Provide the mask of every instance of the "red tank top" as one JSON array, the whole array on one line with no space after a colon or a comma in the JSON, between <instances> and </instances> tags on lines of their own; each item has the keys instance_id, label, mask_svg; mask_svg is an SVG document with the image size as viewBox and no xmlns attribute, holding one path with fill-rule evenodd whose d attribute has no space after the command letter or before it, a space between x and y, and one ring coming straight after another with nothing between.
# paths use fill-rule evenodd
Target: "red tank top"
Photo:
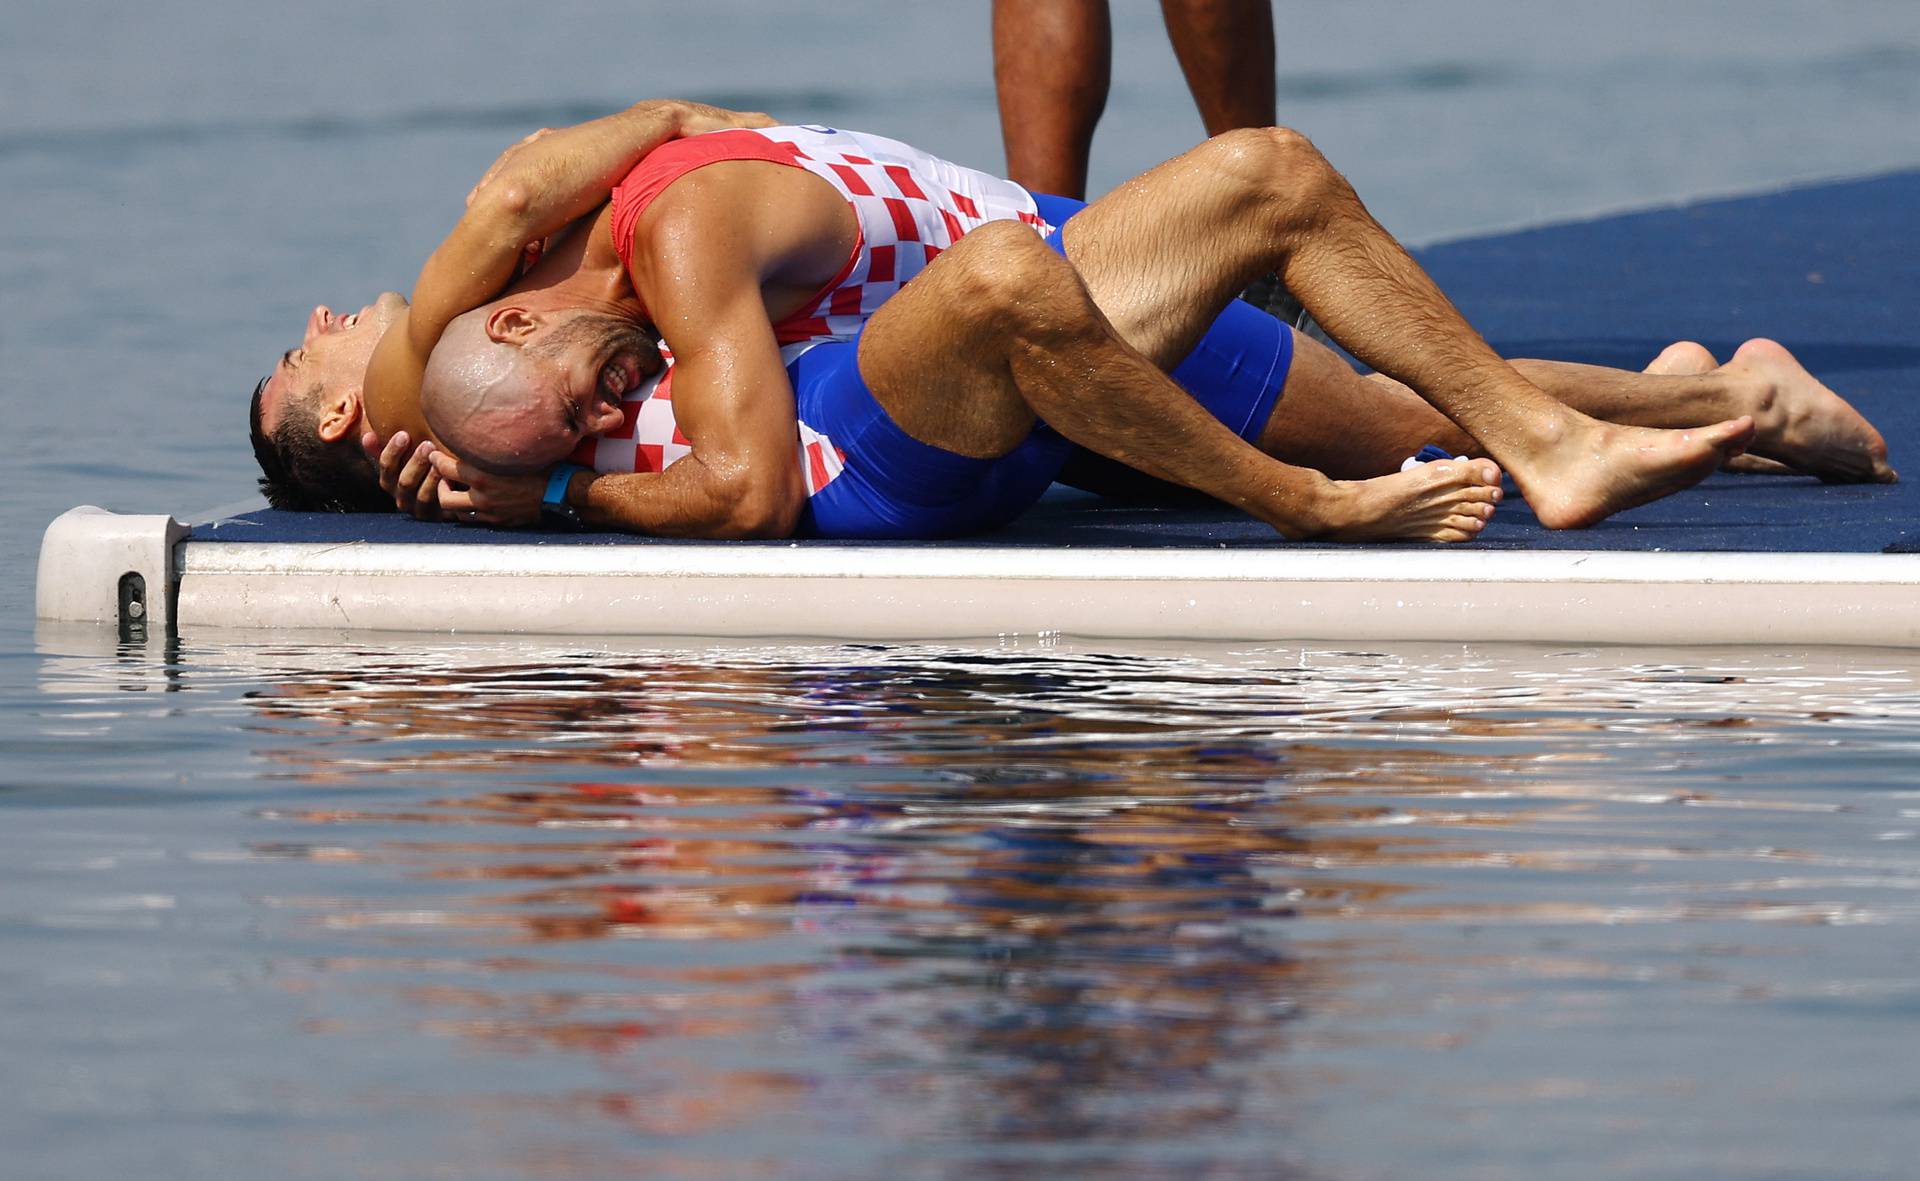
<instances>
[{"instance_id":1,"label":"red tank top","mask_svg":"<svg viewBox=\"0 0 1920 1181\"><path fill-rule=\"evenodd\" d=\"M876 308L973 227L991 220L1019 219L1044 234L1051 231L1028 191L1012 182L953 164L886 137L815 126L793 126L754 130L728 130L670 142L644 158L611 195L613 245L624 263L631 267L634 229L645 208L676 180L705 165L727 160L757 160L797 167L821 177L839 191L855 215L860 237L840 271L803 307L773 326L786 360L793 360L785 346L854 337Z\"/></svg>"},{"instance_id":2,"label":"red tank top","mask_svg":"<svg viewBox=\"0 0 1920 1181\"><path fill-rule=\"evenodd\" d=\"M801 168L833 184L857 216L858 240L838 274L798 310L773 326L785 363L822 341L853 339L877 308L969 230L988 221L1016 219L1044 234L1052 232L1028 191L1012 182L951 163L885 137L816 126L790 126L756 130L727 130L670 142L646 156L613 191L610 202L612 244L623 263L631 268L634 230L645 209L676 180L710 163L735 160L758 160ZM583 443L573 458L602 472L659 471L692 450L673 419L670 368L625 398L626 420L619 429ZM798 433L810 496L840 472L840 456L832 441L802 422Z\"/></svg>"}]
</instances>

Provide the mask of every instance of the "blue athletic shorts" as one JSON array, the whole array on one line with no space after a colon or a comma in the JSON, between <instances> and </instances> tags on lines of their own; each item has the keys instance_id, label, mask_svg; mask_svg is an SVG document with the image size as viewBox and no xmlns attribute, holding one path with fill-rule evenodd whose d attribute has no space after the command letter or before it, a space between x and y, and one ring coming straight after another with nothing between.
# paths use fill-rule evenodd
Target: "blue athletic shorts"
<instances>
[{"instance_id":1,"label":"blue athletic shorts","mask_svg":"<svg viewBox=\"0 0 1920 1181\"><path fill-rule=\"evenodd\" d=\"M1079 448L1043 423L1009 454L988 460L963 457L913 439L893 423L865 385L857 366L857 340L824 343L808 350L788 366L800 419L825 436L844 454L844 469L810 498L797 531L804 536L857 539L904 539L946 537L984 531L1004 525L1036 502ZM1262 311L1236 299L1218 317L1191 354L1171 375L1218 419L1251 443L1262 433L1284 385L1294 349L1291 329ZM1040 215L1057 227L1046 241L1063 254L1061 228L1085 203L1036 194Z\"/></svg>"}]
</instances>

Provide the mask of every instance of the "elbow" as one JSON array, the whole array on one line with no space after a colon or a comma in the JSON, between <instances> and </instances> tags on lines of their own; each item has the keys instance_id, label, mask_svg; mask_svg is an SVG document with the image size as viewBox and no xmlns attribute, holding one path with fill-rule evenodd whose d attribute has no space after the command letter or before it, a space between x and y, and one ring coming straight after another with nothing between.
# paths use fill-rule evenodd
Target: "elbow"
<instances>
[{"instance_id":1,"label":"elbow","mask_svg":"<svg viewBox=\"0 0 1920 1181\"><path fill-rule=\"evenodd\" d=\"M805 488L797 476L793 481L754 481L729 499L730 509L725 527L726 535L731 538L769 540L790 537L798 526L806 498Z\"/></svg>"},{"instance_id":2,"label":"elbow","mask_svg":"<svg viewBox=\"0 0 1920 1181\"><path fill-rule=\"evenodd\" d=\"M739 539L775 540L790 537L798 526L804 501L800 499L745 503L738 506L728 525L729 536Z\"/></svg>"},{"instance_id":3,"label":"elbow","mask_svg":"<svg viewBox=\"0 0 1920 1181\"><path fill-rule=\"evenodd\" d=\"M482 217L511 236L524 230L530 223L535 204L533 186L522 176L506 175L494 179L474 194L468 214Z\"/></svg>"}]
</instances>

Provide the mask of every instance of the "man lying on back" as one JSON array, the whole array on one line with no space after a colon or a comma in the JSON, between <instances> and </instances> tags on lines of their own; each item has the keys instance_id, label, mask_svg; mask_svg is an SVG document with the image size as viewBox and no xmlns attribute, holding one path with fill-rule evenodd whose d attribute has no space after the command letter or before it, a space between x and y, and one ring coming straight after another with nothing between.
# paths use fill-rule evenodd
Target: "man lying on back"
<instances>
[{"instance_id":1,"label":"man lying on back","mask_svg":"<svg viewBox=\"0 0 1920 1181\"><path fill-rule=\"evenodd\" d=\"M250 407L250 430L264 494L276 508L383 512L394 505L359 443L365 434L427 436L415 389L393 386L384 398L370 398L364 384L369 358L390 327L407 325L411 310L401 294L387 291L356 313L339 316L323 304L310 313L300 343L287 351L255 389ZM469 194L466 213L435 259L464 254L475 268L465 275L429 264L419 281L458 300L477 302L495 296L523 270L539 244L603 202L608 191L651 149L673 138L721 128L772 124L768 117L676 101L656 101L558 132L539 132L508 149Z\"/></svg>"},{"instance_id":2,"label":"man lying on back","mask_svg":"<svg viewBox=\"0 0 1920 1181\"><path fill-rule=\"evenodd\" d=\"M1080 212L886 141L827 129L785 128L674 143L645 160L588 227L501 298L462 318L434 358L432 414L467 464L425 445L393 480L404 439L387 448L390 483L472 519L524 524L537 513L543 470L584 436L629 425L619 405L654 368L648 330L656 325L676 356L664 435L635 452L692 460L632 476L574 473L553 487L594 524L700 536L781 535L797 525L828 536L929 535L985 528L1015 513L1043 489L1071 440L1247 508L1291 536L1463 538L1492 510L1492 464L1446 464L1370 480L1345 481L1275 462L1262 451L1310 462L1335 476L1384 473L1423 438L1465 448L1457 429L1390 381L1360 379L1330 354L1281 330L1226 331L1211 321L1247 277L1277 268L1331 331L1377 367L1410 380L1508 463L1548 524L1578 525L1695 480L1747 441L1743 410L1765 411L1759 445L1796 465L1856 479L1888 476L1877 434L1775 346L1759 342L1711 372L1655 377L1536 362L1518 372L1493 357L1305 141L1285 131L1237 133L1211 142ZM404 403L432 345L481 284L519 244L471 232L472 211L425 269L406 334L389 334L370 373L369 389ZM1552 400L1527 380L1621 420L1715 425L1701 432L1664 433L1601 424ZM1226 388L1210 415L1163 375L1186 358L1190 389L1204 399ZM421 474L428 465L461 488L445 493Z\"/></svg>"}]
</instances>

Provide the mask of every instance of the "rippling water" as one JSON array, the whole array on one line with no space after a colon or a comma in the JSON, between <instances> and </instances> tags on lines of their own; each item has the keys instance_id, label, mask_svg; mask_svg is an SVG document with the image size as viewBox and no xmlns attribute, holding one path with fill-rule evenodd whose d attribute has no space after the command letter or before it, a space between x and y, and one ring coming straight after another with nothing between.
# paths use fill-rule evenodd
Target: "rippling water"
<instances>
[{"instance_id":1,"label":"rippling water","mask_svg":"<svg viewBox=\"0 0 1920 1181\"><path fill-rule=\"evenodd\" d=\"M1288 648L1108 654L1061 645L677 649L470 643L192 645L154 654L44 634L31 732L7 744L42 776L0 792L9 1103L7 1140L82 1177L135 1171L154 1159L230 1175L398 1176L1167 1177L1897 1177L1920 1148L1915 917L1920 917L1920 664L1885 652L1754 654L1438 648L1379 653Z\"/></svg>"}]
</instances>

